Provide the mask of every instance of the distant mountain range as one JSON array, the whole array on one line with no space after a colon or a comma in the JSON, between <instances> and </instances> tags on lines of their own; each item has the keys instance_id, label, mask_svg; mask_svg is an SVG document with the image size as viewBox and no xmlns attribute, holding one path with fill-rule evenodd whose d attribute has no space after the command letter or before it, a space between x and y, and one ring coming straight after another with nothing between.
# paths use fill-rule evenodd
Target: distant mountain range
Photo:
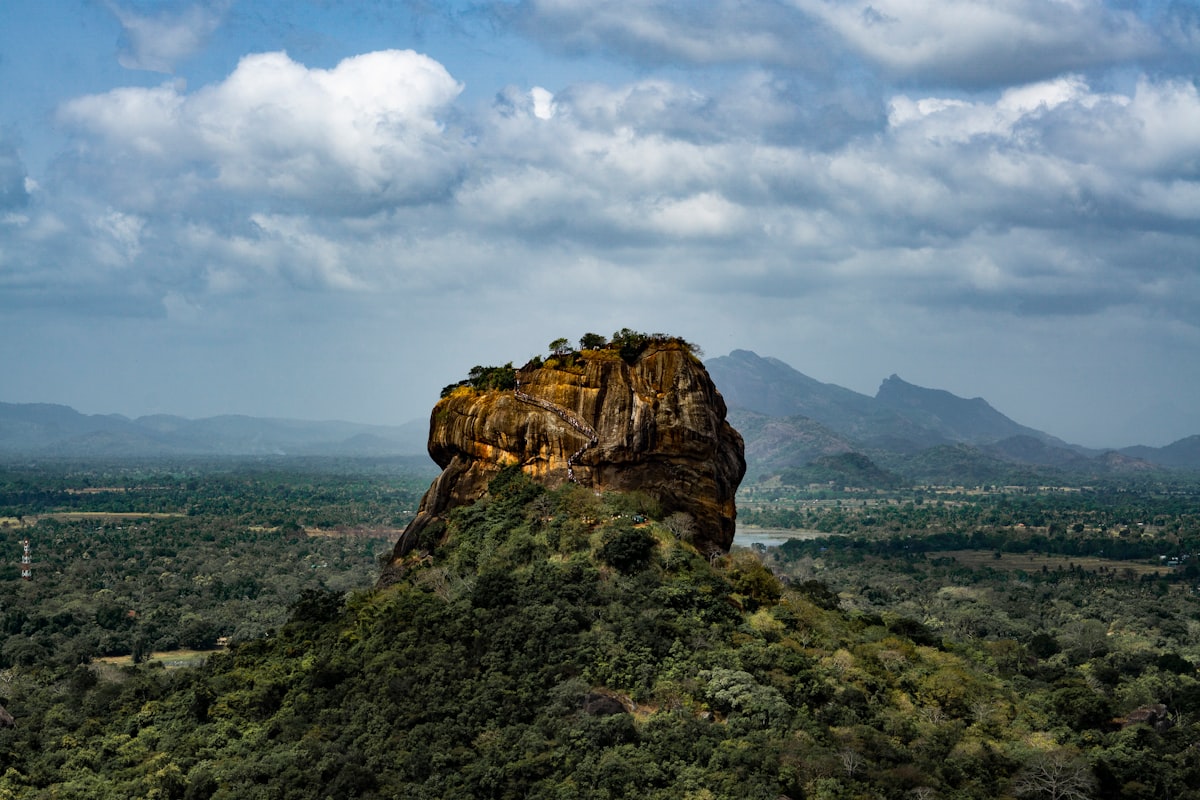
<instances>
[{"instance_id":1,"label":"distant mountain range","mask_svg":"<svg viewBox=\"0 0 1200 800\"><path fill-rule=\"evenodd\" d=\"M981 398L965 399L943 390L918 387L893 375L884 380L874 397L813 379L780 360L737 349L729 355L708 360L706 366L730 408L730 420L745 438L750 480L778 475L792 481L816 478L836 481L839 474L851 485L863 480L882 486L899 479L935 483L1026 483L1050 480L1063 475L1096 477L1145 473L1165 469L1200 470L1200 436L1192 436L1162 448L1140 446L1105 452L1078 446L1011 420ZM868 459L846 458L846 454L857 454Z\"/></svg>"},{"instance_id":2,"label":"distant mountain range","mask_svg":"<svg viewBox=\"0 0 1200 800\"><path fill-rule=\"evenodd\" d=\"M813 379L781 361L742 349L706 362L708 371L730 407L730 420L745 438L749 481L777 476L792 484L840 482L884 487L904 483L1029 484L1069 478L1136 476L1171 470L1200 470L1200 434L1160 448L1138 446L1112 451L1091 450L1017 423L980 398L965 399L943 390L918 387L893 375L884 380L874 397ZM320 422L231 415L194 419L159 414L132 419L118 415L85 415L63 405L0 403L0 457L27 456L97 458L188 456L265 456L284 455L377 457L426 454L428 421L413 421L400 426L378 426L335 421Z\"/></svg>"},{"instance_id":3,"label":"distant mountain range","mask_svg":"<svg viewBox=\"0 0 1200 800\"><path fill-rule=\"evenodd\" d=\"M59 457L146 457L196 455L229 456L310 455L365 456L424 454L428 427L425 421L396 426L377 426L335 421L320 422L227 415L193 420L170 415L155 415L132 419L118 415L84 415L64 405L0 403L0 455Z\"/></svg>"}]
</instances>

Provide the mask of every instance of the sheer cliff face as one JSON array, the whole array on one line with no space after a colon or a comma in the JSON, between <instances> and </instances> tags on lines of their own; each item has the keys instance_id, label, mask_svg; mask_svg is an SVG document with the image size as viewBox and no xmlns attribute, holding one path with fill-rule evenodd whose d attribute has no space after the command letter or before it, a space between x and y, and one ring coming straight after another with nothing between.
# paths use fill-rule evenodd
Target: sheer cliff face
<instances>
[{"instance_id":1,"label":"sheer cliff face","mask_svg":"<svg viewBox=\"0 0 1200 800\"><path fill-rule=\"evenodd\" d=\"M448 509L473 502L485 493L489 482L503 467L515 465L551 489L571 480L599 491L639 490L657 498L667 514L679 511L692 515L696 526L696 544L702 551L727 550L733 541L735 515L734 494L745 472L742 437L726 422L726 407L701 362L680 344L652 345L631 365L611 351L583 351L581 368L522 370L517 391L456 392L440 400L431 414L429 453L443 470L423 498L418 515L402 535L393 554L397 561L415 548L420 533Z\"/></svg>"}]
</instances>

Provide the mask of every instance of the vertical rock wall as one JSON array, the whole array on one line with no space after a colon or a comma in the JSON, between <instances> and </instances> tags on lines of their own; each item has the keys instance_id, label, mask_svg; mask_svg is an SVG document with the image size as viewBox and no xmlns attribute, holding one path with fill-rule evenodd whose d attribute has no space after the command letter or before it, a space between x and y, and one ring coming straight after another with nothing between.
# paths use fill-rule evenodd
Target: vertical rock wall
<instances>
[{"instance_id":1,"label":"vertical rock wall","mask_svg":"<svg viewBox=\"0 0 1200 800\"><path fill-rule=\"evenodd\" d=\"M393 560L399 560L415 548L420 534L449 509L474 502L484 494L491 479L504 467L515 465L550 489L571 480L599 491L642 491L658 499L666 513L683 512L694 517L697 546L703 551L728 550L733 540L736 511L733 497L745 471L743 440L726 420L726 406L701 363L683 343L668 341L651 344L630 364L612 350L583 351L573 366L520 370L518 390L481 392L463 388L441 399L431 413L428 452L443 471L424 496L418 515L397 542Z\"/></svg>"}]
</instances>

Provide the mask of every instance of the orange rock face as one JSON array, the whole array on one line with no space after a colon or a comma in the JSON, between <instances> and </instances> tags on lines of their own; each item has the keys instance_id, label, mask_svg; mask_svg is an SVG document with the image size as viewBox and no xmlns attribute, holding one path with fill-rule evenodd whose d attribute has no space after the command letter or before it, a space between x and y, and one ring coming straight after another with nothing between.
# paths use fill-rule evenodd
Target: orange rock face
<instances>
[{"instance_id":1,"label":"orange rock face","mask_svg":"<svg viewBox=\"0 0 1200 800\"><path fill-rule=\"evenodd\" d=\"M701 363L684 344L668 341L650 345L630 364L610 350L582 351L574 367L524 369L518 372L518 390L480 392L464 388L441 399L432 410L428 450L443 471L424 496L417 516L398 541L393 554L397 562L415 548L420 533L450 509L479 500L493 477L506 466L516 465L541 484L553 489L570 480L599 491L641 491L658 499L665 513L684 512L694 517L696 544L702 551L728 550L733 540L736 513L734 495L745 471L743 439L726 420L726 406Z\"/></svg>"}]
</instances>

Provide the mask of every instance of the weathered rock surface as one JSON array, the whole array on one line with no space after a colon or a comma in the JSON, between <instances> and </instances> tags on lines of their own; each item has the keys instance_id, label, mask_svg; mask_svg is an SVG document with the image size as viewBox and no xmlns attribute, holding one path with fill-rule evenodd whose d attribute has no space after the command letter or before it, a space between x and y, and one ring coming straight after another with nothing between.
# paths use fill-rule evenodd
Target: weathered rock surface
<instances>
[{"instance_id":1,"label":"weathered rock surface","mask_svg":"<svg viewBox=\"0 0 1200 800\"><path fill-rule=\"evenodd\" d=\"M550 489L572 480L599 491L641 491L658 499L665 513L685 512L695 519L695 544L703 551L728 550L733 540L736 513L734 495L746 469L742 438L726 420L726 406L702 364L682 343L670 341L652 344L630 364L612 350L582 351L574 368L527 368L518 372L519 389L481 392L463 388L441 399L432 410L428 446L430 455L443 470L422 499L418 514L394 547L393 565L418 548L422 533L450 509L478 500L501 469L514 465Z\"/></svg>"}]
</instances>

